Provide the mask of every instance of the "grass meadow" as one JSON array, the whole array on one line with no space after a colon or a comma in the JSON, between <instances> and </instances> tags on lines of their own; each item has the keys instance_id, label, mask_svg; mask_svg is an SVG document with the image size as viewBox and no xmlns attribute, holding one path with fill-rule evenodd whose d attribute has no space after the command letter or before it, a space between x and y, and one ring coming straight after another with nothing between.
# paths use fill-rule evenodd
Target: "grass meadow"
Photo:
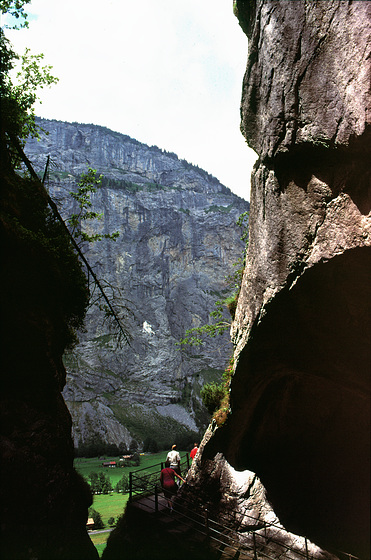
<instances>
[{"instance_id":1,"label":"grass meadow","mask_svg":"<svg viewBox=\"0 0 371 560\"><path fill-rule=\"evenodd\" d=\"M102 463L108 461L119 461L119 457L106 456L97 458L76 458L74 462L74 467L81 475L87 479L90 473L103 471L110 478L113 489L125 473L129 477L129 472L153 466L165 461L168 451L163 451L158 453L140 455L140 465L137 467L119 467L113 468L107 467L103 467ZM101 557L110 533L109 530L108 519L112 516L115 520L124 512L129 496L128 492L124 494L120 493L112 492L111 493L94 495L92 507L100 513L104 524L107 531L100 533L90 533L90 537L100 556ZM182 459L185 452L180 452Z\"/></svg>"},{"instance_id":2,"label":"grass meadow","mask_svg":"<svg viewBox=\"0 0 371 560\"><path fill-rule=\"evenodd\" d=\"M100 558L102 558L101 557L106 546L106 544L108 537L110 533L109 531L107 531L97 534L90 534L91 541L92 541L95 547L96 548Z\"/></svg>"},{"instance_id":3,"label":"grass meadow","mask_svg":"<svg viewBox=\"0 0 371 560\"><path fill-rule=\"evenodd\" d=\"M124 474L129 475L129 472L155 465L165 461L168 451L164 451L157 453L140 455L140 465L137 467L115 467L117 468L103 467L102 462L113 461L119 462L120 457L105 456L97 458L76 458L74 461L74 467L83 477L87 478L91 472L98 472L103 471L111 480L112 487L114 487ZM181 452L181 456L183 456L184 452Z\"/></svg>"}]
</instances>

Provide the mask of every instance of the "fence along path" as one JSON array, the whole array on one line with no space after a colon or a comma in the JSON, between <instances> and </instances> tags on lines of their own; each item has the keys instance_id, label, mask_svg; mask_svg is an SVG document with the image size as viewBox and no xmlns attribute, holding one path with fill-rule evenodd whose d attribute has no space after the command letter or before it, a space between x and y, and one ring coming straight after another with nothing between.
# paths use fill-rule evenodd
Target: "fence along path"
<instances>
[{"instance_id":1,"label":"fence along path","mask_svg":"<svg viewBox=\"0 0 371 560\"><path fill-rule=\"evenodd\" d=\"M248 519L248 529L244 528L244 538L242 542L240 534L235 530L229 528L229 522L233 520L233 514L244 515L239 511L218 515L218 520L212 518L207 507L202 505L195 509L195 501L180 495L174 502L172 515L167 508L159 482L161 469L165 467L163 462L149 467L137 470L129 473L129 503L151 514L160 514L168 526L166 530L172 531L171 526L176 521L177 532L186 535L190 539L201 542L208 542L209 546L217 551L217 557L221 560L227 559L242 560L272 560L283 559L314 560L308 539L304 536L304 545L300 546L297 542L292 545L287 545L275 538L272 529L276 529L277 533L291 535L288 531L279 526L245 514L244 517ZM181 458L181 474L185 477L190 465L189 456L187 454ZM361 560L352 554L338 551L336 556L340 560Z\"/></svg>"}]
</instances>

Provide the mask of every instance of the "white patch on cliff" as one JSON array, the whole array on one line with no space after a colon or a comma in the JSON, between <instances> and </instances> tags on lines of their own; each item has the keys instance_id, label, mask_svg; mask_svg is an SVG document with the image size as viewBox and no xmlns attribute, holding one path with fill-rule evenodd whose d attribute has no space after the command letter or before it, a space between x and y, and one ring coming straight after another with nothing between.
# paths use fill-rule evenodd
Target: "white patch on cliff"
<instances>
[{"instance_id":1,"label":"white patch on cliff","mask_svg":"<svg viewBox=\"0 0 371 560\"><path fill-rule=\"evenodd\" d=\"M143 326L143 332L145 332L149 334L155 334L153 328L152 330L152 326L146 321L144 321Z\"/></svg>"},{"instance_id":2,"label":"white patch on cliff","mask_svg":"<svg viewBox=\"0 0 371 560\"><path fill-rule=\"evenodd\" d=\"M189 412L184 409L181 405L175 404L168 404L170 405L157 406L156 408L157 412L163 416L167 416L172 418L181 424L185 425L190 429L196 432L198 431L197 425L194 420L190 415Z\"/></svg>"}]
</instances>

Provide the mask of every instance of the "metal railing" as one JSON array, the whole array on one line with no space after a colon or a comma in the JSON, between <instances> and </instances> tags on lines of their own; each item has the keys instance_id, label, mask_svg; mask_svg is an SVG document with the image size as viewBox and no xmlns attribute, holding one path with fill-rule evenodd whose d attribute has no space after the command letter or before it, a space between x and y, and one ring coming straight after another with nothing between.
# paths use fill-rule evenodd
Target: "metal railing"
<instances>
[{"instance_id":1,"label":"metal railing","mask_svg":"<svg viewBox=\"0 0 371 560\"><path fill-rule=\"evenodd\" d=\"M129 501L132 501L136 497L144 496L153 494L158 495L158 490L160 474L161 470L164 468L165 462L163 462L131 472L129 474ZM189 469L190 463L188 452L182 457L181 455L180 467L181 473L185 476ZM156 512L158 509L157 505Z\"/></svg>"},{"instance_id":2,"label":"metal railing","mask_svg":"<svg viewBox=\"0 0 371 560\"><path fill-rule=\"evenodd\" d=\"M195 495L188 498L183 495L177 497L174 504L174 511L182 523L189 526L195 534L203 535L213 548L217 548L220 558L232 558L237 559L241 554L252 560L274 560L270 553L279 553L281 558L296 558L306 560L313 560L314 556L309 552L308 541L307 537L302 537L302 548L296 542L291 546L277 539L277 533L292 535L281 526L252 516L239 511L232 511L225 514L219 512L217 520L212 516L209 509L201 504L202 499L199 489ZM145 497L148 510L157 513L159 509L161 489L159 483L160 470L164 467L164 463L160 463L151 467L140 469L130 473L130 501ZM244 537L235 529L231 528L231 524L236 521L236 515L240 519L244 518L249 524L244 527ZM181 472L184 477L189 467L189 459L188 454L181 459ZM349 560L360 560L355 555L338 551L336 556ZM167 508L162 508L162 515L171 515ZM188 486L188 490L192 493L192 487Z\"/></svg>"}]
</instances>

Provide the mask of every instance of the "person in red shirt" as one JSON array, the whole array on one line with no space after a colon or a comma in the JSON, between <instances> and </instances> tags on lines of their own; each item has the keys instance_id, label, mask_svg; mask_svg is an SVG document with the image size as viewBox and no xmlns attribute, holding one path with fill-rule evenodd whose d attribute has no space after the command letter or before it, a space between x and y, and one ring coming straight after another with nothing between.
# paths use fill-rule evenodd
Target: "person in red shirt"
<instances>
[{"instance_id":1,"label":"person in red shirt","mask_svg":"<svg viewBox=\"0 0 371 560\"><path fill-rule=\"evenodd\" d=\"M191 450L190 455L190 456L192 460L192 462L198 450L198 444L196 443L194 443L194 448Z\"/></svg>"},{"instance_id":2,"label":"person in red shirt","mask_svg":"<svg viewBox=\"0 0 371 560\"><path fill-rule=\"evenodd\" d=\"M160 481L162 489L163 489L164 495L167 500L168 506L171 513L173 509L172 499L177 494L178 487L175 481L175 476L184 482L186 481L179 475L177 473L174 469L170 468L170 462L166 460L165 468L161 470L160 477Z\"/></svg>"}]
</instances>

